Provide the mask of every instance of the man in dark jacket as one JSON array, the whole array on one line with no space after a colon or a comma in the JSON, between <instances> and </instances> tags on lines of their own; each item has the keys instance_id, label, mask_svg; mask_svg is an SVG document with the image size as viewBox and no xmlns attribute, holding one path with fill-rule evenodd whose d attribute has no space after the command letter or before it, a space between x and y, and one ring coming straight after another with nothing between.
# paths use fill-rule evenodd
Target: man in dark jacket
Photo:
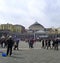
<instances>
[{"instance_id":1,"label":"man in dark jacket","mask_svg":"<svg viewBox=\"0 0 60 63\"><path fill-rule=\"evenodd\" d=\"M59 39L57 38L55 42L55 49L58 50L58 45Z\"/></svg>"},{"instance_id":2,"label":"man in dark jacket","mask_svg":"<svg viewBox=\"0 0 60 63\"><path fill-rule=\"evenodd\" d=\"M34 41L32 37L29 41L29 48L33 48Z\"/></svg>"},{"instance_id":3,"label":"man in dark jacket","mask_svg":"<svg viewBox=\"0 0 60 63\"><path fill-rule=\"evenodd\" d=\"M12 46L13 48L14 41L13 41L11 36L9 36L9 39L7 41L7 57L9 53L10 57L12 53Z\"/></svg>"}]
</instances>

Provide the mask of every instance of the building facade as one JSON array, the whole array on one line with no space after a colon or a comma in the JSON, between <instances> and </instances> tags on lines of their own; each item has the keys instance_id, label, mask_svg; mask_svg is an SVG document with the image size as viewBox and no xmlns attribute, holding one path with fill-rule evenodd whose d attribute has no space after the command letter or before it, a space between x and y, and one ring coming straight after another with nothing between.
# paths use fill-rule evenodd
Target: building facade
<instances>
[{"instance_id":1,"label":"building facade","mask_svg":"<svg viewBox=\"0 0 60 63\"><path fill-rule=\"evenodd\" d=\"M49 37L53 38L54 37L58 37L56 36L60 37L60 28L53 28L55 29L51 28L46 28L42 25L37 22L36 22L28 27L30 28L26 30L24 26L20 25L16 25L8 24L1 24L0 27L0 32L1 36L0 34L1 37L2 33L6 35L8 34L12 34L11 35L19 37L23 40L27 38L31 38L31 37L35 39L41 38L45 38Z\"/></svg>"},{"instance_id":2,"label":"building facade","mask_svg":"<svg viewBox=\"0 0 60 63\"><path fill-rule=\"evenodd\" d=\"M41 25L40 23L36 22L30 26L29 26L29 31L28 32L31 32L28 34L33 37L35 39L45 38L48 37L45 31L45 29L43 25ZM30 35L31 33L32 35ZM33 35L33 36L32 36Z\"/></svg>"},{"instance_id":3,"label":"building facade","mask_svg":"<svg viewBox=\"0 0 60 63\"><path fill-rule=\"evenodd\" d=\"M21 33L25 32L25 27L21 25L17 25L7 24L1 24L0 26L0 30L10 30L12 32L17 32Z\"/></svg>"},{"instance_id":4,"label":"building facade","mask_svg":"<svg viewBox=\"0 0 60 63\"><path fill-rule=\"evenodd\" d=\"M37 22L35 22L35 23L30 26L29 25L29 30L36 31L40 30L44 30L44 26L43 26Z\"/></svg>"}]
</instances>

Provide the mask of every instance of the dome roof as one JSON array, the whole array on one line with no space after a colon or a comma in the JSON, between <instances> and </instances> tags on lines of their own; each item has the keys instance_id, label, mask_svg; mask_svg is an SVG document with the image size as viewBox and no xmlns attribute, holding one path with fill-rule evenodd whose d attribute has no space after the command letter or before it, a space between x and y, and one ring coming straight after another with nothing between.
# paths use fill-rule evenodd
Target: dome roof
<instances>
[{"instance_id":1,"label":"dome roof","mask_svg":"<svg viewBox=\"0 0 60 63\"><path fill-rule=\"evenodd\" d=\"M40 30L44 29L44 26L43 26L37 22L36 22L30 26L29 29L32 30Z\"/></svg>"},{"instance_id":2,"label":"dome roof","mask_svg":"<svg viewBox=\"0 0 60 63\"><path fill-rule=\"evenodd\" d=\"M35 23L30 26L30 27L35 26L39 26L44 28L42 25L37 22L35 22Z\"/></svg>"}]
</instances>

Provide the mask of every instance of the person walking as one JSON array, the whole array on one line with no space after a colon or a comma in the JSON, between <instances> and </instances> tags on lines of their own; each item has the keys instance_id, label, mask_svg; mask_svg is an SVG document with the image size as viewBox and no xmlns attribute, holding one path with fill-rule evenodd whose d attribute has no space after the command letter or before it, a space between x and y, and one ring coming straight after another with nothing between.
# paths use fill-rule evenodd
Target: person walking
<instances>
[{"instance_id":1,"label":"person walking","mask_svg":"<svg viewBox=\"0 0 60 63\"><path fill-rule=\"evenodd\" d=\"M56 37L55 46L55 50L58 50L58 44L60 40L57 38Z\"/></svg>"},{"instance_id":2,"label":"person walking","mask_svg":"<svg viewBox=\"0 0 60 63\"><path fill-rule=\"evenodd\" d=\"M33 38L30 38L28 42L29 44L29 48L33 48L34 41Z\"/></svg>"},{"instance_id":3,"label":"person walking","mask_svg":"<svg viewBox=\"0 0 60 63\"><path fill-rule=\"evenodd\" d=\"M50 50L51 48L51 41L52 40L48 39L47 46L47 51L50 46Z\"/></svg>"},{"instance_id":4,"label":"person walking","mask_svg":"<svg viewBox=\"0 0 60 63\"><path fill-rule=\"evenodd\" d=\"M42 48L44 48L44 38L42 41Z\"/></svg>"},{"instance_id":5,"label":"person walking","mask_svg":"<svg viewBox=\"0 0 60 63\"><path fill-rule=\"evenodd\" d=\"M15 49L19 50L18 46L19 44L19 39L17 39L14 45L14 50L17 50Z\"/></svg>"},{"instance_id":6,"label":"person walking","mask_svg":"<svg viewBox=\"0 0 60 63\"><path fill-rule=\"evenodd\" d=\"M7 57L9 53L10 57L12 54L12 49L14 42L11 36L10 35L7 41Z\"/></svg>"}]
</instances>

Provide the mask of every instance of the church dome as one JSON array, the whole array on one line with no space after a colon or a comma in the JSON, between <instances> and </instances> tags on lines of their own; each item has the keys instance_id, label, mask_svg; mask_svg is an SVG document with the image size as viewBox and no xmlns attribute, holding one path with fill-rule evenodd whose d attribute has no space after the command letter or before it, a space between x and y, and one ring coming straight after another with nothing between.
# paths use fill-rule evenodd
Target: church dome
<instances>
[{"instance_id":1,"label":"church dome","mask_svg":"<svg viewBox=\"0 0 60 63\"><path fill-rule=\"evenodd\" d=\"M36 31L40 30L44 30L44 26L43 26L37 22L36 22L30 26L29 29L30 30Z\"/></svg>"}]
</instances>

